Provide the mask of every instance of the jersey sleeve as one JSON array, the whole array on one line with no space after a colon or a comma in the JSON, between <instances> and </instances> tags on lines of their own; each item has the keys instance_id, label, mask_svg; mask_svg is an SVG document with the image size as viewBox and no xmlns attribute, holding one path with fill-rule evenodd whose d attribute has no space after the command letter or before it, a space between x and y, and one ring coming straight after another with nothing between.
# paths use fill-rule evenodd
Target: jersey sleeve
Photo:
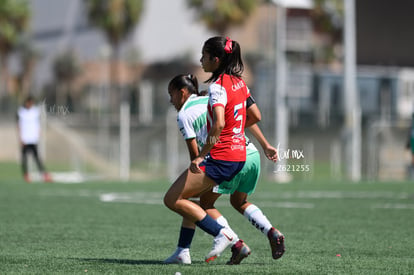
<instances>
[{"instance_id":1,"label":"jersey sleeve","mask_svg":"<svg viewBox=\"0 0 414 275\"><path fill-rule=\"evenodd\" d=\"M218 84L213 84L211 85L210 85L208 90L209 98L209 103L212 108L219 105L225 107L227 103L227 96L226 91L224 87Z\"/></svg>"},{"instance_id":2,"label":"jersey sleeve","mask_svg":"<svg viewBox=\"0 0 414 275\"><path fill-rule=\"evenodd\" d=\"M177 123L178 127L184 138L185 139L189 139L197 137L192 124L188 119L187 120L183 113L179 113L179 114L177 117Z\"/></svg>"}]
</instances>

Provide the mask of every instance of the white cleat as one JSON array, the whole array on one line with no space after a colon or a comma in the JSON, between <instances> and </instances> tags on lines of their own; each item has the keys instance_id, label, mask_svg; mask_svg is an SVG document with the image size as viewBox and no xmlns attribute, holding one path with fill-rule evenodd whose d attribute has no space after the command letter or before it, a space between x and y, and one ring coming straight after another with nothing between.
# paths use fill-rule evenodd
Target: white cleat
<instances>
[{"instance_id":1,"label":"white cleat","mask_svg":"<svg viewBox=\"0 0 414 275\"><path fill-rule=\"evenodd\" d=\"M177 250L168 258L164 261L164 263L169 264L191 264L191 259L189 247L184 249L177 248Z\"/></svg>"},{"instance_id":2,"label":"white cleat","mask_svg":"<svg viewBox=\"0 0 414 275\"><path fill-rule=\"evenodd\" d=\"M235 232L228 228L222 228L219 233L214 239L212 250L207 254L205 261L208 263L215 260L226 248L234 243L238 240L238 236Z\"/></svg>"}]
</instances>

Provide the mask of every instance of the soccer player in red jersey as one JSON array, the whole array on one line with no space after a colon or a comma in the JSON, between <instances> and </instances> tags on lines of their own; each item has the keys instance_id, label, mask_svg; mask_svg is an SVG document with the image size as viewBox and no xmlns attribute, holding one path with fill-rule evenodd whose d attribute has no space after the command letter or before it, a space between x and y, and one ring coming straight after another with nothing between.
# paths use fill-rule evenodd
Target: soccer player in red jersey
<instances>
[{"instance_id":1,"label":"soccer player in red jersey","mask_svg":"<svg viewBox=\"0 0 414 275\"><path fill-rule=\"evenodd\" d=\"M245 83L241 77L244 68L241 56L241 50L238 42L222 37L214 37L207 40L204 44L200 61L204 71L213 73L210 78L205 82L212 83L208 89L209 100L208 105L207 126L208 134L205 143L198 156L192 160L189 169L183 172L172 185L165 195L164 200L165 205L188 220L195 223L200 228L214 237L213 249L208 254L206 259L217 257L228 247L237 236L233 231L220 225L198 205L188 199L200 195L225 181L229 181L243 168L246 158L246 150L244 132L245 125L252 122L246 121L246 99L250 96Z\"/></svg>"},{"instance_id":2,"label":"soccer player in red jersey","mask_svg":"<svg viewBox=\"0 0 414 275\"><path fill-rule=\"evenodd\" d=\"M254 192L260 175L260 153L251 141L246 138L246 161L241 171L230 181L216 185L214 189L203 194L200 199L200 204L203 209L222 226L230 228L227 220L214 206L216 200L223 194L231 194L230 199L232 206L237 210L258 230L268 237L272 250L272 258L277 259L284 254L284 237L282 233L273 227L271 223L257 206L248 201L247 197ZM177 118L177 124L186 142L190 157L190 161L199 155L200 150L203 146L207 135L207 107L209 96L199 96L197 77L190 74L181 74L173 78L168 85L168 92L170 96L170 101L178 111ZM191 264L190 248L195 231L196 225L183 218L176 251L163 262L167 263ZM227 264L240 264L243 259L249 256L251 250L241 239L235 238L232 243L231 249L232 255ZM258 125L254 124L250 126L246 125L259 142L262 147L267 158L273 161L277 161L277 150L268 143ZM252 122L261 118L260 111L251 95L246 101L246 115L254 118ZM209 262L215 259L207 258Z\"/></svg>"}]
</instances>

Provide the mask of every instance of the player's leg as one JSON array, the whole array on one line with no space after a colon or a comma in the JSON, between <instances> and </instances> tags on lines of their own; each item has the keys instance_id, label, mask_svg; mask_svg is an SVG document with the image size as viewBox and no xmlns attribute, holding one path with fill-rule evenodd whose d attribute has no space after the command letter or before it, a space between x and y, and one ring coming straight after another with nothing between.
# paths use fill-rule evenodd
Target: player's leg
<instances>
[{"instance_id":1,"label":"player's leg","mask_svg":"<svg viewBox=\"0 0 414 275\"><path fill-rule=\"evenodd\" d=\"M272 225L265 215L263 213L260 208L253 204L247 201L247 194L242 192L237 191L231 195L230 200L233 207L245 217L248 219L251 224L259 230L266 235L272 227Z\"/></svg>"},{"instance_id":2,"label":"player's leg","mask_svg":"<svg viewBox=\"0 0 414 275\"><path fill-rule=\"evenodd\" d=\"M222 226L212 218L198 205L187 199L189 198L198 196L210 189L215 185L214 181L208 177L203 173L195 174L187 169L181 175L173 184L167 192L164 198L164 202L167 207L181 215L190 221L193 222L204 231L215 237L215 240L219 240L220 245L217 250L218 255L215 255L216 258L225 248L231 244L231 242L235 237L232 232Z\"/></svg>"},{"instance_id":3,"label":"player's leg","mask_svg":"<svg viewBox=\"0 0 414 275\"><path fill-rule=\"evenodd\" d=\"M45 171L44 165L43 164L39 157L38 153L37 146L36 144L30 144L30 150L32 151L37 167L40 172L44 173Z\"/></svg>"},{"instance_id":4,"label":"player's leg","mask_svg":"<svg viewBox=\"0 0 414 275\"><path fill-rule=\"evenodd\" d=\"M36 144L31 144L31 149L39 171L43 174L43 177L44 181L49 182L51 182L52 181L50 175L46 172L45 167L39 156L37 146Z\"/></svg>"},{"instance_id":5,"label":"player's leg","mask_svg":"<svg viewBox=\"0 0 414 275\"><path fill-rule=\"evenodd\" d=\"M191 264L191 260L190 249L191 245L195 232L196 226L194 223L183 218L180 230L178 242L177 247L174 253L164 261L164 263ZM192 202L199 204L199 200L193 199Z\"/></svg>"},{"instance_id":6,"label":"player's leg","mask_svg":"<svg viewBox=\"0 0 414 275\"><path fill-rule=\"evenodd\" d=\"M260 174L260 155L258 151L249 151L246 157L246 162L244 167L242 171L244 173L240 178L239 184L236 189L232 191L230 198L231 205L239 212L247 218L251 224L265 234L272 228L270 221L265 217L260 209L256 206L247 201L247 197L254 192L258 182Z\"/></svg>"},{"instance_id":7,"label":"player's leg","mask_svg":"<svg viewBox=\"0 0 414 275\"><path fill-rule=\"evenodd\" d=\"M227 220L215 207L215 203L218 198L223 194L227 194L233 192L237 187L239 180L239 175L236 175L231 181L227 182L227 181L215 186L212 190L205 193L201 196L200 201L201 206L205 209L207 213L215 219L223 226L234 232L230 227ZM242 260L250 255L251 251L245 242L237 237L233 240L231 249L232 253L232 257L230 259L226 264L239 264ZM213 247L208 256L209 261L215 260L215 247L216 243L213 243Z\"/></svg>"},{"instance_id":8,"label":"player's leg","mask_svg":"<svg viewBox=\"0 0 414 275\"><path fill-rule=\"evenodd\" d=\"M285 250L284 239L284 235L280 231L273 227L271 223L263 213L262 210L255 205L247 201L247 195L248 194L236 191L231 197L231 205L247 218L250 223L268 237L269 241L272 251L272 257L275 259L282 257Z\"/></svg>"},{"instance_id":9,"label":"player's leg","mask_svg":"<svg viewBox=\"0 0 414 275\"><path fill-rule=\"evenodd\" d=\"M216 209L214 205L216 201L221 195L222 194L215 193L210 190L210 191L205 192L200 198L200 206L214 219L221 225L233 231L230 226L226 218ZM232 245L233 244L238 241L238 237L236 237L233 241Z\"/></svg>"},{"instance_id":10,"label":"player's leg","mask_svg":"<svg viewBox=\"0 0 414 275\"><path fill-rule=\"evenodd\" d=\"M226 218L216 209L214 205L216 201L221 195L222 194L215 193L210 190L210 191L205 192L200 198L200 205L211 217L219 222L222 226L230 228L230 227Z\"/></svg>"},{"instance_id":11,"label":"player's leg","mask_svg":"<svg viewBox=\"0 0 414 275\"><path fill-rule=\"evenodd\" d=\"M183 218L180 230L178 243L175 252L168 258L163 262L169 264L173 263L180 264L191 264L190 248L195 232L196 225L194 223Z\"/></svg>"},{"instance_id":12,"label":"player's leg","mask_svg":"<svg viewBox=\"0 0 414 275\"><path fill-rule=\"evenodd\" d=\"M185 218L194 223L201 220L205 217L206 213L200 206L193 202L187 199L193 197L199 197L203 193L210 189L214 186L214 182L202 173L196 174L186 169L171 186L167 192L164 198L164 202L167 207L181 215Z\"/></svg>"},{"instance_id":13,"label":"player's leg","mask_svg":"<svg viewBox=\"0 0 414 275\"><path fill-rule=\"evenodd\" d=\"M24 178L26 182L30 182L30 178L28 173L28 169L27 160L28 149L27 145L22 145L21 150L21 163L22 171Z\"/></svg>"},{"instance_id":14,"label":"player's leg","mask_svg":"<svg viewBox=\"0 0 414 275\"><path fill-rule=\"evenodd\" d=\"M193 223L185 219L183 219L180 231L178 244L175 252L168 258L163 262L166 263L192 264L191 263L190 248L195 231L196 225ZM200 199L200 204L203 209L214 219L221 225L231 230L226 218L214 207L215 201L222 195L208 191L202 195ZM232 245L236 244L239 239L235 238L232 243ZM198 203L193 200L193 202Z\"/></svg>"},{"instance_id":15,"label":"player's leg","mask_svg":"<svg viewBox=\"0 0 414 275\"><path fill-rule=\"evenodd\" d=\"M239 187L231 194L230 201L233 207L245 217L248 221L265 235L268 237L272 250L272 257L275 259L280 258L283 254L285 250L284 241L284 237L282 233L273 227L271 223L264 214L261 209L247 200L248 195L253 194L257 185L260 174L260 155L258 151L247 153L246 164L242 171L244 173L240 180Z\"/></svg>"}]
</instances>

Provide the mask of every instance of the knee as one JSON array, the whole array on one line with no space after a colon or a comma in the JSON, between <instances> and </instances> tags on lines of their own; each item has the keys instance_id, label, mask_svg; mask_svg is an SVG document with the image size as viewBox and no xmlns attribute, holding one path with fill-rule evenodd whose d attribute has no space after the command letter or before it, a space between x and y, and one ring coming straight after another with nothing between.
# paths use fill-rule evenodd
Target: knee
<instances>
[{"instance_id":1,"label":"knee","mask_svg":"<svg viewBox=\"0 0 414 275\"><path fill-rule=\"evenodd\" d=\"M236 209L238 212L243 213L244 211L243 207L247 202L246 200L242 200L231 197L230 200L230 202L234 209Z\"/></svg>"},{"instance_id":2,"label":"knee","mask_svg":"<svg viewBox=\"0 0 414 275\"><path fill-rule=\"evenodd\" d=\"M212 202L200 201L200 205L204 210L213 209L215 208L214 203L215 202Z\"/></svg>"},{"instance_id":3,"label":"knee","mask_svg":"<svg viewBox=\"0 0 414 275\"><path fill-rule=\"evenodd\" d=\"M176 208L176 200L172 198L172 197L168 192L164 197L163 201L165 206L170 209L173 210L177 209Z\"/></svg>"},{"instance_id":4,"label":"knee","mask_svg":"<svg viewBox=\"0 0 414 275\"><path fill-rule=\"evenodd\" d=\"M232 199L230 199L230 202L233 208L235 208L237 211L239 207L240 209L240 201Z\"/></svg>"}]
</instances>

